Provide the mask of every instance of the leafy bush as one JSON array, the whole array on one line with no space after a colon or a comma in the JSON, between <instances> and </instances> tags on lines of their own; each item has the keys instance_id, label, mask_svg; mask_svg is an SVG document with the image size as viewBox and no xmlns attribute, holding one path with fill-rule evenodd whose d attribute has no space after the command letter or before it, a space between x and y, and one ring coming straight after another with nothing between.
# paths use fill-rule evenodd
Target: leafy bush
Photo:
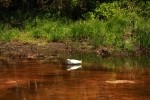
<instances>
[{"instance_id":1,"label":"leafy bush","mask_svg":"<svg viewBox=\"0 0 150 100\"><path fill-rule=\"evenodd\" d=\"M98 5L95 10L95 16L100 19L104 19L102 18L106 19L110 19L114 16L115 16L119 15L123 13L123 9L121 9L120 4L121 3L116 1L112 3L103 3Z\"/></svg>"}]
</instances>

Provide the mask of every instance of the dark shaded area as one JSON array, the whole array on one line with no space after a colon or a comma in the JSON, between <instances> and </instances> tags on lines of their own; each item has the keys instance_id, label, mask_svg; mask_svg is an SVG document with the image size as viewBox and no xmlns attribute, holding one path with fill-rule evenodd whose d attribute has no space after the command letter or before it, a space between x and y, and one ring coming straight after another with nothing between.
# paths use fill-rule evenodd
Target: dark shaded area
<instances>
[{"instance_id":1,"label":"dark shaded area","mask_svg":"<svg viewBox=\"0 0 150 100\"><path fill-rule=\"evenodd\" d=\"M87 15L85 14L90 12L94 13L96 16L96 12L94 11L98 4L107 3L111 3L116 1L123 2L119 0L0 0L0 23L6 23L10 25L12 27L22 27L23 29L24 23L25 21L30 19L35 18L35 16L47 18L54 17L54 16L57 17L61 18L64 17L70 19L76 20L81 19L86 19ZM143 9L142 16L148 17L149 16L147 12L148 12L148 9L144 9L148 7L145 7L148 0L133 0L135 1L128 0L124 0L124 2L133 2L138 5L134 5L136 6L139 6L141 10L142 9ZM105 19L105 16L98 14L99 19ZM125 4L121 6L126 8L126 4Z\"/></svg>"},{"instance_id":2,"label":"dark shaded area","mask_svg":"<svg viewBox=\"0 0 150 100\"><path fill-rule=\"evenodd\" d=\"M109 3L117 1L121 2L119 1L121 0L1 0L0 3L0 12L4 12L9 15L11 11L12 12L14 13L20 11L21 13L22 14L27 13L31 14L35 12L39 13L43 12L41 13L45 12L53 14L60 14L60 16L70 17L71 18L76 19L83 18L83 15L88 12L93 12L97 5L100 4L105 3ZM139 6L138 4L141 4L145 3L149 0L133 0L135 1L128 0L124 0L124 2L134 2ZM141 6L143 5L139 5ZM9 17L8 15L7 17Z\"/></svg>"}]
</instances>

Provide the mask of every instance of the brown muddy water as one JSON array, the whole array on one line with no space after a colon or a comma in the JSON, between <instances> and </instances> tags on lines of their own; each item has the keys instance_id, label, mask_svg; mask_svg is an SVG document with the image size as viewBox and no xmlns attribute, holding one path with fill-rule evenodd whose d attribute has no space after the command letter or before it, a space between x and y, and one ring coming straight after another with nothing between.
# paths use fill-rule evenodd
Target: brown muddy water
<instances>
[{"instance_id":1,"label":"brown muddy water","mask_svg":"<svg viewBox=\"0 0 150 100\"><path fill-rule=\"evenodd\" d=\"M59 57L59 59L47 59L43 60L37 59L20 59L16 60L7 58L1 58L0 61L0 100L150 100L150 61L149 57L144 56L136 57L130 57L122 58L116 57L102 58L93 54L87 54L77 53L72 55L68 55L61 56L61 61ZM61 62L68 58L82 59L83 63L81 66L68 66Z\"/></svg>"}]
</instances>

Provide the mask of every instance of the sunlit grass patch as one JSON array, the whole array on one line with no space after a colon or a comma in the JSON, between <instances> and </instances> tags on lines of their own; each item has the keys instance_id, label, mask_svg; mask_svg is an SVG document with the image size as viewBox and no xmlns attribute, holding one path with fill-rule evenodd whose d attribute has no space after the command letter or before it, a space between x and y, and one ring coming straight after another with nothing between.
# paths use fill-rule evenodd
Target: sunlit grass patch
<instances>
[{"instance_id":1,"label":"sunlit grass patch","mask_svg":"<svg viewBox=\"0 0 150 100\"><path fill-rule=\"evenodd\" d=\"M68 36L70 29L69 30L68 25L64 24L58 20L59 21L54 21L50 19L35 19L35 21L31 22L28 23L26 29L24 30L28 31L30 36L35 39L39 39L42 38L50 42L55 42L64 41Z\"/></svg>"},{"instance_id":2,"label":"sunlit grass patch","mask_svg":"<svg viewBox=\"0 0 150 100\"><path fill-rule=\"evenodd\" d=\"M18 29L14 28L8 29L9 28L4 28L4 29L0 31L0 41L5 41L5 42L13 40L18 39L18 38L20 31Z\"/></svg>"}]
</instances>

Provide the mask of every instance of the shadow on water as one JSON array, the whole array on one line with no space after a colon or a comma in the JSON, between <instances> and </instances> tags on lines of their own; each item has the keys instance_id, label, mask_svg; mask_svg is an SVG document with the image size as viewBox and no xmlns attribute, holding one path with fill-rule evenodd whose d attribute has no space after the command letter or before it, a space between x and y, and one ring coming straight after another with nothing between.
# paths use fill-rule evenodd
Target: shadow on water
<instances>
[{"instance_id":1,"label":"shadow on water","mask_svg":"<svg viewBox=\"0 0 150 100\"><path fill-rule=\"evenodd\" d=\"M77 53L70 55L62 54L61 59L49 60L26 59L14 60L0 57L0 100L59 100L116 100L150 100L150 78L149 80L150 74L150 60L148 56L130 57L123 58L119 57L102 58L92 53L88 54ZM82 65L70 66L64 64L66 58L82 59L83 62Z\"/></svg>"}]
</instances>

